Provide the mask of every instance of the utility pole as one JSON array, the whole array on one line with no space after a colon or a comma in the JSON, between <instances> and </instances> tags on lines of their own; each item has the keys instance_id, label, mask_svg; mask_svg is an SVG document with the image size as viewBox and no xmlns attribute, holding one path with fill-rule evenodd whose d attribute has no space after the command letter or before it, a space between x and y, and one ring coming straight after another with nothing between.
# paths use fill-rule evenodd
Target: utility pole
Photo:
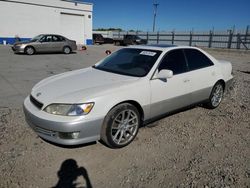
<instances>
[{"instance_id":1,"label":"utility pole","mask_svg":"<svg viewBox=\"0 0 250 188\"><path fill-rule=\"evenodd\" d=\"M158 8L159 3L154 2L153 4L154 10L153 24L153 32L155 32L155 25L157 10L157 6Z\"/></svg>"}]
</instances>

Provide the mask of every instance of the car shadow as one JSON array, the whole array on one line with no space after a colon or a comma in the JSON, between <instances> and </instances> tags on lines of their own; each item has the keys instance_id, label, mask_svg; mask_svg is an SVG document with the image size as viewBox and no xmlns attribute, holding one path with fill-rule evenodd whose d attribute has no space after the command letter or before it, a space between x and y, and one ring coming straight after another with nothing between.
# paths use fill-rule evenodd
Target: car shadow
<instances>
[{"instance_id":1,"label":"car shadow","mask_svg":"<svg viewBox=\"0 0 250 188\"><path fill-rule=\"evenodd\" d=\"M58 179L59 179L56 185L51 188L77 188L75 187L82 188L92 188L92 185L88 175L87 170L83 167L79 167L74 159L67 159L62 163L60 168L58 172L57 173ZM82 177L85 182L85 186L78 182L77 183L78 178L80 178ZM81 179L80 181L82 182Z\"/></svg>"},{"instance_id":2,"label":"car shadow","mask_svg":"<svg viewBox=\"0 0 250 188\"><path fill-rule=\"evenodd\" d=\"M42 52L36 53L32 55L28 55L24 53L15 53L16 55L25 56L32 56L47 55L59 55L57 54L66 55L74 55L78 53L75 51L74 51L69 54L65 54L61 52Z\"/></svg>"}]
</instances>

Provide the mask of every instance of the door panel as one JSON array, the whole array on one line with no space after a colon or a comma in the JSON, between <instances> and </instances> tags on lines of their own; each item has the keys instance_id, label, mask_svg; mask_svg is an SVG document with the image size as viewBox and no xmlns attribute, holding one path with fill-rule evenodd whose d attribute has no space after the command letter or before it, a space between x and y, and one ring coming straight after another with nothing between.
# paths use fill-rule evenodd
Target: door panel
<instances>
[{"instance_id":1,"label":"door panel","mask_svg":"<svg viewBox=\"0 0 250 188\"><path fill-rule=\"evenodd\" d=\"M58 51L62 51L65 44L65 41L62 41L62 37L60 37L53 35L52 38L52 43L53 51L60 52Z\"/></svg>"},{"instance_id":2,"label":"door panel","mask_svg":"<svg viewBox=\"0 0 250 188\"><path fill-rule=\"evenodd\" d=\"M193 103L197 103L205 100L209 98L210 94L211 91L213 86L217 80L217 75L216 71L215 66L211 66L204 68L195 70L190 72L192 75L192 77L190 77L191 88L190 89L192 93L192 101Z\"/></svg>"},{"instance_id":3,"label":"door panel","mask_svg":"<svg viewBox=\"0 0 250 188\"><path fill-rule=\"evenodd\" d=\"M186 106L190 104L191 99L190 86L190 74L187 70L187 63L182 49L178 49L176 50L172 50L166 54L160 63L157 69L157 72L165 69L172 70L174 74L172 78L169 78L165 81L159 79L155 79L151 80L151 117L159 116L166 113Z\"/></svg>"},{"instance_id":4,"label":"door panel","mask_svg":"<svg viewBox=\"0 0 250 188\"><path fill-rule=\"evenodd\" d=\"M187 106L190 104L191 97L191 93L189 91L190 86L189 77L189 73L185 73L181 74L175 75L173 77L168 79L165 81L159 79L155 79L150 81L151 91L151 118L155 117L180 108Z\"/></svg>"},{"instance_id":5,"label":"door panel","mask_svg":"<svg viewBox=\"0 0 250 188\"><path fill-rule=\"evenodd\" d=\"M190 89L192 93L192 102L195 103L200 102L209 98L210 93L213 86L217 80L217 76L218 74L216 71L215 65L213 63L207 56L200 51L196 49L185 49L184 52L187 59L188 64L190 71L192 75L190 78L191 87Z\"/></svg>"}]
</instances>

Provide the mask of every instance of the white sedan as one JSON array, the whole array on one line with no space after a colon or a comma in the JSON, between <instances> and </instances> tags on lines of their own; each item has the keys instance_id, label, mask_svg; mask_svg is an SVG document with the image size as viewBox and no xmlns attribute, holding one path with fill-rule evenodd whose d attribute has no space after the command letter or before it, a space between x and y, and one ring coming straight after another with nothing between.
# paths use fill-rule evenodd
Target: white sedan
<instances>
[{"instance_id":1,"label":"white sedan","mask_svg":"<svg viewBox=\"0 0 250 188\"><path fill-rule=\"evenodd\" d=\"M230 62L220 61L198 48L182 46L134 46L121 49L113 53L92 67L65 73L50 77L41 81L35 85L30 94L24 101L24 110L27 122L36 133L41 137L55 143L65 145L76 145L101 140L108 146L112 148L121 148L131 143L136 136L141 125L165 116L171 112L193 105L201 103L205 104L209 108L216 108L220 103L223 97L224 92L232 79L232 67Z\"/></svg>"}]
</instances>

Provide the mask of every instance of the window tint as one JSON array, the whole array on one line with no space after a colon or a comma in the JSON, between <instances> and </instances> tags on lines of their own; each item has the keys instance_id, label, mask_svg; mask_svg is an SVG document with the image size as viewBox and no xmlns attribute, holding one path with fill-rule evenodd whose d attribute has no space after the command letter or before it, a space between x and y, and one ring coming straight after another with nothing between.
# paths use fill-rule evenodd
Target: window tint
<instances>
[{"instance_id":1,"label":"window tint","mask_svg":"<svg viewBox=\"0 0 250 188\"><path fill-rule=\"evenodd\" d=\"M63 37L54 35L55 36L52 36L53 43L54 42L60 42L64 40Z\"/></svg>"},{"instance_id":2,"label":"window tint","mask_svg":"<svg viewBox=\"0 0 250 188\"><path fill-rule=\"evenodd\" d=\"M40 42L45 42L46 40L46 36L43 36L40 40Z\"/></svg>"},{"instance_id":3,"label":"window tint","mask_svg":"<svg viewBox=\"0 0 250 188\"><path fill-rule=\"evenodd\" d=\"M186 49L184 50L188 61L188 65L190 70L194 70L206 67L211 66L213 65L212 61L205 55L201 52L195 49Z\"/></svg>"},{"instance_id":4,"label":"window tint","mask_svg":"<svg viewBox=\"0 0 250 188\"><path fill-rule=\"evenodd\" d=\"M187 67L185 57L182 50L174 50L169 52L168 52L166 56L163 59L158 69L159 71L163 69L165 69L172 70L174 75L186 72L187 71Z\"/></svg>"},{"instance_id":5,"label":"window tint","mask_svg":"<svg viewBox=\"0 0 250 188\"><path fill-rule=\"evenodd\" d=\"M50 35L48 35L46 39L46 42L52 42L52 36Z\"/></svg>"},{"instance_id":6,"label":"window tint","mask_svg":"<svg viewBox=\"0 0 250 188\"><path fill-rule=\"evenodd\" d=\"M52 36L50 35L49 35L42 37L43 38L39 41L44 42L52 42Z\"/></svg>"},{"instance_id":7,"label":"window tint","mask_svg":"<svg viewBox=\"0 0 250 188\"><path fill-rule=\"evenodd\" d=\"M60 39L56 36L52 36L53 43L54 42L60 42Z\"/></svg>"}]
</instances>

